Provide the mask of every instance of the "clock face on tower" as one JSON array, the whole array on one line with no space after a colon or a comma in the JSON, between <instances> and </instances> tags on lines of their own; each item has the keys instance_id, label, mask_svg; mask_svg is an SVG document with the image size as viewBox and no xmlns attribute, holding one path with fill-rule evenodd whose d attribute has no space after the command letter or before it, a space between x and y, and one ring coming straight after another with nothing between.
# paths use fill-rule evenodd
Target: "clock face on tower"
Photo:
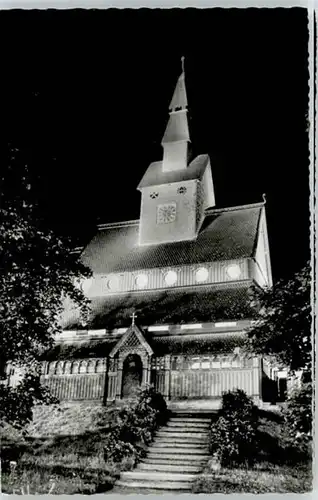
<instances>
[{"instance_id":1,"label":"clock face on tower","mask_svg":"<svg viewBox=\"0 0 318 500\"><path fill-rule=\"evenodd\" d=\"M166 203L168 204L164 204L158 205L157 210L157 223L160 224L170 223L176 220L176 204L174 203Z\"/></svg>"}]
</instances>

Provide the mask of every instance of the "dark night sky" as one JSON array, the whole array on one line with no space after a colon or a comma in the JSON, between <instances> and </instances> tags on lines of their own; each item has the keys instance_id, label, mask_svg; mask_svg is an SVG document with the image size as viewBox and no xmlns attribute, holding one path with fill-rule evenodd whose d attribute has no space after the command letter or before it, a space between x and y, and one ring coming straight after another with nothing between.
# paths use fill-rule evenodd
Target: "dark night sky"
<instances>
[{"instance_id":1,"label":"dark night sky","mask_svg":"<svg viewBox=\"0 0 318 500\"><path fill-rule=\"evenodd\" d=\"M210 153L217 207L260 202L264 191L267 195L267 214L274 279L285 276L303 265L309 254L309 166L305 115L308 104L307 34L307 14L305 9L288 9L206 9L71 11L1 11L0 16L0 31L2 90L1 104L2 138L3 144L10 140L27 147L33 154L32 168L40 173L42 206L49 220L61 231L85 240L94 229L94 223L138 218L140 197L136 187L150 162L161 159L160 143L168 117L168 106L181 67L179 58L184 54L192 142L195 153Z\"/></svg>"}]
</instances>

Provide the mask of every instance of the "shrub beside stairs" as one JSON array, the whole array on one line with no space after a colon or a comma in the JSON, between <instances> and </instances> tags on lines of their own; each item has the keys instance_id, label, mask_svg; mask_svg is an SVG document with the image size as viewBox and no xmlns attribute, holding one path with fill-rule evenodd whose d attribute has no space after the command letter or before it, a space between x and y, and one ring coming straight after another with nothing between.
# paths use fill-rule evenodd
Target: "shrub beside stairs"
<instances>
[{"instance_id":1,"label":"shrub beside stairs","mask_svg":"<svg viewBox=\"0 0 318 500\"><path fill-rule=\"evenodd\" d=\"M134 470L121 473L120 479L115 484L115 488L131 490L138 489L173 491L187 492L191 490L192 484L200 473L209 458L209 428L212 420L207 415L183 414L176 413L171 415L166 424L157 431L144 459L140 462Z\"/></svg>"}]
</instances>

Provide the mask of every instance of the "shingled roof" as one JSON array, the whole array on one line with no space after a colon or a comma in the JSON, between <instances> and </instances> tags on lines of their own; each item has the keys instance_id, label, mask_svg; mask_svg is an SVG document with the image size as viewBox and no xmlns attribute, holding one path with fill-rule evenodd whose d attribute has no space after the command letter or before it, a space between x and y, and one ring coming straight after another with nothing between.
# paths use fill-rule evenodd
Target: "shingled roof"
<instances>
[{"instance_id":1,"label":"shingled roof","mask_svg":"<svg viewBox=\"0 0 318 500\"><path fill-rule=\"evenodd\" d=\"M253 256L257 237L259 220L263 204L254 204L230 209L218 210L210 209L207 213L200 232L196 240L144 246L138 246L139 221L134 221L123 223L101 226L96 235L84 250L81 257L83 262L91 268L94 273L105 274L115 272L122 272L207 262L245 258Z\"/></svg>"},{"instance_id":2,"label":"shingled roof","mask_svg":"<svg viewBox=\"0 0 318 500\"><path fill-rule=\"evenodd\" d=\"M88 328L93 329L105 328L109 329L129 326L131 322L131 313L137 312L139 325L174 324L211 322L227 320L249 319L255 317L255 312L250 303L250 291L251 281L248 280L231 284L203 285L192 287L180 287L173 289L158 290L142 292L131 292L92 298L92 311L91 318ZM80 328L79 318L74 315L65 316L63 328L68 330Z\"/></svg>"},{"instance_id":3,"label":"shingled roof","mask_svg":"<svg viewBox=\"0 0 318 500\"><path fill-rule=\"evenodd\" d=\"M151 347L155 356L162 356L166 354L196 354L203 353L207 354L232 352L235 347L240 347L244 344L245 337L244 333L238 333L214 334L213 333L189 335L171 335L153 336L146 333L145 338ZM117 343L119 339L99 339L101 340L80 341L69 343L61 343L57 344L42 354L42 358L47 361L63 359L78 359L107 357L112 349Z\"/></svg>"}]
</instances>

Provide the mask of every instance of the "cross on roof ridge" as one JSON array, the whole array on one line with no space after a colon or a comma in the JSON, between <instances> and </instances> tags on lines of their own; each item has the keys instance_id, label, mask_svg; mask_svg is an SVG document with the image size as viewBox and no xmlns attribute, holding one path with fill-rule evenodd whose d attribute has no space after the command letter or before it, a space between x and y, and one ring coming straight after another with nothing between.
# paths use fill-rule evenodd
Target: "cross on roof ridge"
<instances>
[{"instance_id":1,"label":"cross on roof ridge","mask_svg":"<svg viewBox=\"0 0 318 500\"><path fill-rule=\"evenodd\" d=\"M135 310L130 316L132 319L132 325L136 324L135 323L135 318L137 317L137 313L136 315Z\"/></svg>"}]
</instances>

